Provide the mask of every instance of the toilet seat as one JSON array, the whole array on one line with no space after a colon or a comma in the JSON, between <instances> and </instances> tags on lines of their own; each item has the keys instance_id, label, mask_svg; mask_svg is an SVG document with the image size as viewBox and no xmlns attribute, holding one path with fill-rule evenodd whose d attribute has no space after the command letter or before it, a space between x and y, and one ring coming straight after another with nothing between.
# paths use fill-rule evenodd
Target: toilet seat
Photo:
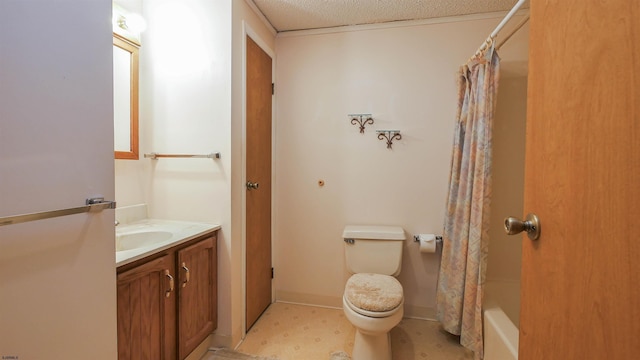
<instances>
[{"instance_id":1,"label":"toilet seat","mask_svg":"<svg viewBox=\"0 0 640 360\"><path fill-rule=\"evenodd\" d=\"M344 295L345 303L354 311L365 316L377 318L381 318L390 316L397 312L403 303L403 290L401 285L398 280L391 276L378 274L364 273L359 273L351 276L347 282Z\"/></svg>"},{"instance_id":2,"label":"toilet seat","mask_svg":"<svg viewBox=\"0 0 640 360\"><path fill-rule=\"evenodd\" d=\"M344 301L351 310L360 315L373 318L383 318L390 317L401 309L404 302L403 301L395 308L391 310L382 312L377 312L369 311L361 309L354 305L344 296Z\"/></svg>"}]
</instances>

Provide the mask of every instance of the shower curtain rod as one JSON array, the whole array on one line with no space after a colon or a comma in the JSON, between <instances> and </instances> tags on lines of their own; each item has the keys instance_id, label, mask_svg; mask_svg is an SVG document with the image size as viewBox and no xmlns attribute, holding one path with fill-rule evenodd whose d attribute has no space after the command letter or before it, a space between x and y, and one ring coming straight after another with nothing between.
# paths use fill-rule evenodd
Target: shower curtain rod
<instances>
[{"instance_id":1,"label":"shower curtain rod","mask_svg":"<svg viewBox=\"0 0 640 360\"><path fill-rule=\"evenodd\" d=\"M507 35L496 45L496 50L499 50L514 34L522 28L529 19L531 17L528 15L526 15L521 22L517 24L515 28Z\"/></svg>"},{"instance_id":2,"label":"shower curtain rod","mask_svg":"<svg viewBox=\"0 0 640 360\"><path fill-rule=\"evenodd\" d=\"M518 1L502 20L485 41L478 49L472 58L479 56L492 44L494 39L506 24L515 14L522 6L527 0L518 0ZM523 22L517 27L516 31L525 23ZM512 34L511 34L506 38L508 39ZM500 44L501 46L504 42Z\"/></svg>"}]
</instances>

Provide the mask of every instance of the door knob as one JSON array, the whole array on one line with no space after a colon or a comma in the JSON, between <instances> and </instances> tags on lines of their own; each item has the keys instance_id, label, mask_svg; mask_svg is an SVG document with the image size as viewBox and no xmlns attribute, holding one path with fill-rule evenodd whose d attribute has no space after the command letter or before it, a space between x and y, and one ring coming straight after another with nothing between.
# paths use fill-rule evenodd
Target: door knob
<instances>
[{"instance_id":1,"label":"door knob","mask_svg":"<svg viewBox=\"0 0 640 360\"><path fill-rule=\"evenodd\" d=\"M251 181L247 181L246 186L248 191L249 190L254 189L258 189L259 187L259 183L252 183Z\"/></svg>"},{"instance_id":2,"label":"door knob","mask_svg":"<svg viewBox=\"0 0 640 360\"><path fill-rule=\"evenodd\" d=\"M528 237L532 240L537 240L540 234L540 223L538 217L534 214L528 214L525 221L520 220L519 218L511 217L505 218L504 223L505 232L509 235L517 234L523 231L527 232Z\"/></svg>"}]
</instances>

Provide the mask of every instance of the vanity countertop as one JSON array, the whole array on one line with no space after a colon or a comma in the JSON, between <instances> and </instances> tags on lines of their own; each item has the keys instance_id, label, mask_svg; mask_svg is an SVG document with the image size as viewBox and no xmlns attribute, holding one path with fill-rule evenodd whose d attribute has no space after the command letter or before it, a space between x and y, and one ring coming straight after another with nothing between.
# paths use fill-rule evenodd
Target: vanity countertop
<instances>
[{"instance_id":1,"label":"vanity countertop","mask_svg":"<svg viewBox=\"0 0 640 360\"><path fill-rule=\"evenodd\" d=\"M116 267L124 265L169 248L191 240L207 233L215 231L220 229L220 225L192 222L163 220L155 219L143 219L131 223L121 224L116 227ZM121 244L128 239L136 241L140 245L126 246Z\"/></svg>"}]
</instances>

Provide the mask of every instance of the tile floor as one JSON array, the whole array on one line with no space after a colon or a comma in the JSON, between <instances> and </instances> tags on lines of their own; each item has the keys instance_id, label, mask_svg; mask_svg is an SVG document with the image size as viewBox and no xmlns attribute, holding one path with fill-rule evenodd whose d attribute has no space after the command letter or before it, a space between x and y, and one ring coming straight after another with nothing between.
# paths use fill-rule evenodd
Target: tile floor
<instances>
[{"instance_id":1,"label":"tile floor","mask_svg":"<svg viewBox=\"0 0 640 360\"><path fill-rule=\"evenodd\" d=\"M345 317L342 310L284 303L275 303L270 306L247 334L246 338L237 350L243 353L275 358L279 360L329 360L332 353L341 352L351 354L355 330ZM460 360L473 359L472 353L459 345L458 338L441 330L437 322L412 319L404 319L391 332L393 360L419 360L423 359L436 360Z\"/></svg>"}]
</instances>

